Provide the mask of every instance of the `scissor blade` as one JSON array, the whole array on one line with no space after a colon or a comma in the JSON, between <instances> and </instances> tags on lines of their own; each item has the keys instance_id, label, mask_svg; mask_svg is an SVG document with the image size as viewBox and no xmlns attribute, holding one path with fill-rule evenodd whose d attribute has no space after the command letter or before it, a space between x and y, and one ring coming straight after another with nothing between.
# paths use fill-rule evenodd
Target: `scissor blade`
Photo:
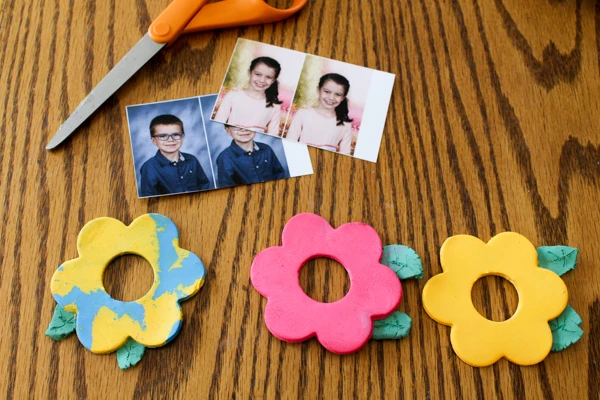
<instances>
[{"instance_id":1,"label":"scissor blade","mask_svg":"<svg viewBox=\"0 0 600 400\"><path fill-rule=\"evenodd\" d=\"M98 84L60 127L58 131L45 148L49 150L54 148L60 144L78 128L93 113L132 76L149 60L166 45L163 43L156 43L146 34L119 62Z\"/></svg>"}]
</instances>

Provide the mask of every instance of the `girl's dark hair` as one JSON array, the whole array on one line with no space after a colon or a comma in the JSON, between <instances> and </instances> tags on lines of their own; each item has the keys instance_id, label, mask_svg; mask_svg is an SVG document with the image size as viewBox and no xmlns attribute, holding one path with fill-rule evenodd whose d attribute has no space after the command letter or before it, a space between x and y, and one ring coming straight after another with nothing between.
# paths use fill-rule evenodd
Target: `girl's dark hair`
<instances>
[{"instance_id":1,"label":"girl's dark hair","mask_svg":"<svg viewBox=\"0 0 600 400\"><path fill-rule=\"evenodd\" d=\"M275 104L283 104L278 98L279 93L278 88L278 83L277 79L280 74L281 70L281 66L277 61L272 58L268 57L258 57L252 61L250 65L249 70L251 73L259 64L263 64L270 68L275 69L275 81L265 91L266 98L267 108L271 107Z\"/></svg>"},{"instance_id":2,"label":"girl's dark hair","mask_svg":"<svg viewBox=\"0 0 600 400\"><path fill-rule=\"evenodd\" d=\"M336 116L337 120L337 125L340 126L347 122L351 122L354 120L349 117L349 112L347 95L350 89L350 82L343 76L339 74L333 73L329 73L321 77L319 81L318 88L321 89L326 82L330 80L344 87L344 99L335 109Z\"/></svg>"}]
</instances>

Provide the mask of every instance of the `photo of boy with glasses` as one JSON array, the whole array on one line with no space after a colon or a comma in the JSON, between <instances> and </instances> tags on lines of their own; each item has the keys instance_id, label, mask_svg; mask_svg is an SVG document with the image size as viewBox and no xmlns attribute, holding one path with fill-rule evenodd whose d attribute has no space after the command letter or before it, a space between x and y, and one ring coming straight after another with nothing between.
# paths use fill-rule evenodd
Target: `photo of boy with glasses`
<instances>
[{"instance_id":1,"label":"photo of boy with glasses","mask_svg":"<svg viewBox=\"0 0 600 400\"><path fill-rule=\"evenodd\" d=\"M256 132L247 129L225 124L225 130L232 138L231 144L221 152L217 158L218 180L219 187L225 187L250 184L285 178L289 177L272 148L267 144L254 141Z\"/></svg>"},{"instance_id":2,"label":"photo of boy with glasses","mask_svg":"<svg viewBox=\"0 0 600 400\"><path fill-rule=\"evenodd\" d=\"M141 168L140 196L143 197L205 190L210 188L210 182L196 157L190 154L181 152L180 149L183 143L185 135L183 123L178 117L168 114L155 117L150 124L150 136L153 143L158 149L155 155L144 163Z\"/></svg>"}]
</instances>

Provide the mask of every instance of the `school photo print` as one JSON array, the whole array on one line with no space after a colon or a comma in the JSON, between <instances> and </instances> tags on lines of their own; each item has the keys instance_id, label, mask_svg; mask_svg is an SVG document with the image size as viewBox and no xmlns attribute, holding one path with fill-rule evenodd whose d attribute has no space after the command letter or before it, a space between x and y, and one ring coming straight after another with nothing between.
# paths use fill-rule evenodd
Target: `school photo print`
<instances>
[{"instance_id":1,"label":"school photo print","mask_svg":"<svg viewBox=\"0 0 600 400\"><path fill-rule=\"evenodd\" d=\"M284 131L284 138L311 146L375 162L377 157L394 81L394 75L372 69L307 54Z\"/></svg>"},{"instance_id":2,"label":"school photo print","mask_svg":"<svg viewBox=\"0 0 600 400\"><path fill-rule=\"evenodd\" d=\"M139 198L202 191L216 188L199 102L197 98L184 99L132 106L127 106L127 112L138 193Z\"/></svg>"},{"instance_id":3,"label":"school photo print","mask_svg":"<svg viewBox=\"0 0 600 400\"><path fill-rule=\"evenodd\" d=\"M305 55L299 52L245 39L238 39L212 115L212 120L274 136L281 136L302 68Z\"/></svg>"},{"instance_id":4,"label":"school photo print","mask_svg":"<svg viewBox=\"0 0 600 400\"><path fill-rule=\"evenodd\" d=\"M210 95L127 107L127 111L138 192L140 198L202 191L251 184L312 174L313 170L306 144L294 143L245 129L212 121L210 117L218 95Z\"/></svg>"},{"instance_id":5,"label":"school photo print","mask_svg":"<svg viewBox=\"0 0 600 400\"><path fill-rule=\"evenodd\" d=\"M279 138L263 135L247 129L210 120L211 112L218 97L217 95L200 97L204 115L205 125L212 161L216 184L218 188L235 186L286 178L313 173L306 146L291 146Z\"/></svg>"}]
</instances>

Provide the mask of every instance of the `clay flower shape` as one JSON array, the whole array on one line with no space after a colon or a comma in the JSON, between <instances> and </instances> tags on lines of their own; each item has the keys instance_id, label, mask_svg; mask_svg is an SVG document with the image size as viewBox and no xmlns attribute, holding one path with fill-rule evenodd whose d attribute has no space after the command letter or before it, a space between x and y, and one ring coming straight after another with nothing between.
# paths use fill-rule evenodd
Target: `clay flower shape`
<instances>
[{"instance_id":1,"label":"clay flower shape","mask_svg":"<svg viewBox=\"0 0 600 400\"><path fill-rule=\"evenodd\" d=\"M385 318L395 310L401 299L402 291L400 281L391 269L379 263L382 253L382 244L374 229L362 223L347 223L334 230L323 218L313 214L305 213L294 216L285 226L282 236L283 246L267 248L255 257L251 270L251 279L256 290L268 299L264 315L266 324L270 332L278 338L288 342L300 342L315 336L326 349L339 354L346 354L356 351L368 341L373 332L373 320ZM316 257L328 257L336 260L344 266L350 278L351 286L345 297L333 303L320 303L310 298L302 289L299 282L299 273L304 263Z\"/></svg>"},{"instance_id":2,"label":"clay flower shape","mask_svg":"<svg viewBox=\"0 0 600 400\"><path fill-rule=\"evenodd\" d=\"M113 218L98 218L85 225L77 239L79 258L65 262L54 274L51 284L51 291L58 304L68 311L76 313L76 332L81 343L94 353L109 353L122 346L129 337L146 347L158 347L170 341L179 331L182 319L182 311L179 303L196 293L203 284L205 272L203 264L196 255L179 247L177 228L170 219L158 214L147 214L139 217L128 226ZM146 259L154 269L154 282L148 293L138 300L131 302L124 302L113 299L105 290L102 280L105 267L116 257L125 253L136 254Z\"/></svg>"},{"instance_id":3,"label":"clay flower shape","mask_svg":"<svg viewBox=\"0 0 600 400\"><path fill-rule=\"evenodd\" d=\"M446 240L441 249L441 264L444 272L430 279L423 289L423 302L426 312L435 320L451 327L451 343L457 355L468 364L479 367L491 365L502 357L521 365L531 365L542 361L550 352L552 344L552 334L548 321L560 315L567 305L567 289L561 278L552 271L539 267L536 248L524 237L512 231L495 236L487 244L475 237L464 235L454 236ZM506 321L497 322L486 319L473 306L471 296L472 285L480 278L487 275L495 275L507 278L515 287L519 296L519 303L515 314Z\"/></svg>"}]
</instances>

